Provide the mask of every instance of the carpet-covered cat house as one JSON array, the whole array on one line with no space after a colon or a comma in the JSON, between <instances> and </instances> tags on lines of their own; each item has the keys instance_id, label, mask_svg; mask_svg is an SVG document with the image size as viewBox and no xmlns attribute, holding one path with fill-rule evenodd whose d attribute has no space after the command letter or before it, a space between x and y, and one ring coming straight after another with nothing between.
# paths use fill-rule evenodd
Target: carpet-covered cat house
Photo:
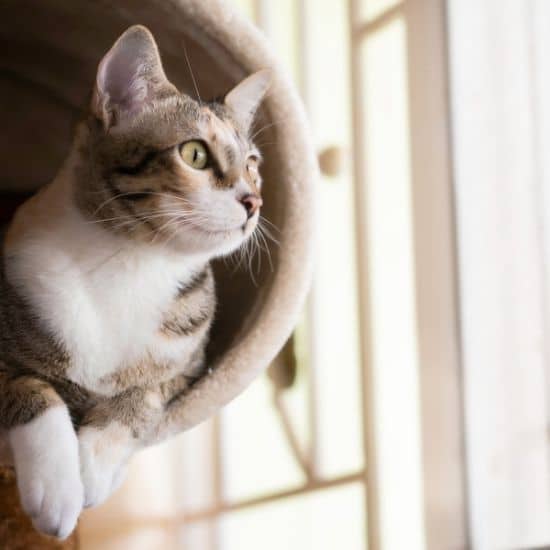
<instances>
[{"instance_id":1,"label":"carpet-covered cat house","mask_svg":"<svg viewBox=\"0 0 550 550\"><path fill-rule=\"evenodd\" d=\"M0 62L0 109L3 125L0 135L3 170L0 182L2 192L31 192L52 178L66 154L73 127L82 106L86 104L98 61L121 31L135 23L147 24L157 38L167 74L181 90L196 96L193 78L186 60L187 53L199 94L205 99L220 96L246 75L264 67L272 68L273 80L257 122L259 133L256 138L265 158L262 171L265 182L265 217L279 229L272 229L277 242L269 242L271 265L264 250L260 268L254 260L252 277L248 269L235 269L235 264L222 262L215 267L220 303L209 352L212 373L196 385L190 393L181 429L187 429L203 420L242 391L254 377L268 365L288 337L303 302L309 276L311 249L312 188L316 173L316 160L309 140L303 110L297 95L260 33L224 2L197 0L164 0L160 2L82 2L70 0L3 2L0 36L4 46Z\"/></svg>"},{"instance_id":2,"label":"carpet-covered cat house","mask_svg":"<svg viewBox=\"0 0 550 550\"><path fill-rule=\"evenodd\" d=\"M221 96L243 77L261 68L270 68L273 82L257 120L256 141L263 153L264 203L263 214L276 227L272 231L275 240L268 242L270 260L264 250L261 263L254 261L251 269L236 269L233 262L221 262L215 266L219 306L208 351L210 371L189 390L181 420L181 431L190 428L208 417L240 393L270 363L292 331L306 294L311 267L313 185L317 172L315 155L309 138L303 109L296 93L261 34L222 0L105 1L47 0L24 2L8 0L2 3L0 73L0 112L3 124L0 140L2 155L2 174L0 178L0 215L2 223L7 222L14 205L52 178L65 157L74 126L88 97L99 59L123 30L138 22L149 27L157 39L167 75L180 90L205 99Z\"/></svg>"}]
</instances>

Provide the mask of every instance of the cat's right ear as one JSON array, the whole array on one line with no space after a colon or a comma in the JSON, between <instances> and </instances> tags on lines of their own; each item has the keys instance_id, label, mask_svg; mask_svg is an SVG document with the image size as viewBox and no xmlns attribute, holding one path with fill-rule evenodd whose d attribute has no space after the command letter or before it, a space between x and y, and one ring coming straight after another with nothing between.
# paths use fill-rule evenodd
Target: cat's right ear
<instances>
[{"instance_id":1,"label":"cat's right ear","mask_svg":"<svg viewBox=\"0 0 550 550\"><path fill-rule=\"evenodd\" d=\"M126 30L118 39L100 62L97 73L91 108L93 113L103 124L104 128L108 129L139 113L151 103L160 91L169 87L176 91L166 78L156 43L152 35L148 29L140 25L135 25Z\"/></svg>"}]
</instances>

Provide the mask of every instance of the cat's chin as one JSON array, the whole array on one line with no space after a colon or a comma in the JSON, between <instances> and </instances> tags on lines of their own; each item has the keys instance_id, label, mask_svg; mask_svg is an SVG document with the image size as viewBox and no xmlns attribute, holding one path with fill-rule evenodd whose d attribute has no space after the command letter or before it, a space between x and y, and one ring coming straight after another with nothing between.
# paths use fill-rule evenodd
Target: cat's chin
<instances>
[{"instance_id":1,"label":"cat's chin","mask_svg":"<svg viewBox=\"0 0 550 550\"><path fill-rule=\"evenodd\" d=\"M226 256L234 252L242 246L252 235L257 227L256 222L242 227L222 231L216 230L210 230L199 228L188 228L179 235L171 239L171 245L183 254L198 254L205 255L211 258Z\"/></svg>"}]
</instances>

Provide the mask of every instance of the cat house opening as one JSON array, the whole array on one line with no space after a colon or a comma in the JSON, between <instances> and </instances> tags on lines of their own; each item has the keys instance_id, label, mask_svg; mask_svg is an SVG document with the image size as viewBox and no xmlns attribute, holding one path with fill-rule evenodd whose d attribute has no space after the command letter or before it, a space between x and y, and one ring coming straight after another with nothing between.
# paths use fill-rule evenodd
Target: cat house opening
<instances>
[{"instance_id":1,"label":"cat house opening","mask_svg":"<svg viewBox=\"0 0 550 550\"><path fill-rule=\"evenodd\" d=\"M147 26L157 39L167 76L181 90L204 100L221 96L246 75L264 67L272 71L272 85L256 121L257 143L263 154L264 202L263 214L277 229L273 230L276 241L268 241L270 260L264 250L261 260L237 267L238 260L218 262L215 267L219 305L209 350L211 373L195 385L189 394L180 429L186 429L203 420L242 391L255 376L267 366L282 346L292 330L306 294L310 274L313 207L313 187L317 173L315 155L310 142L303 110L296 92L259 32L222 0L185 0L94 2L71 0L3 1L0 23L0 115L4 124L0 139L2 172L0 176L1 222L6 222L18 202L52 179L66 156L74 127L89 99L98 63L115 39L128 27L138 23Z\"/></svg>"}]
</instances>

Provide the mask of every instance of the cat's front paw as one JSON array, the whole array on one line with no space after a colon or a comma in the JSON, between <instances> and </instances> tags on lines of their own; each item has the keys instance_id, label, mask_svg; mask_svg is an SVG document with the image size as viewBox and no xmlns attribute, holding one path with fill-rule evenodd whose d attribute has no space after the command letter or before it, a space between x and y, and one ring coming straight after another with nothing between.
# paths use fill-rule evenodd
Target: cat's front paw
<instances>
[{"instance_id":1,"label":"cat's front paw","mask_svg":"<svg viewBox=\"0 0 550 550\"><path fill-rule=\"evenodd\" d=\"M22 508L31 518L36 529L43 533L64 539L74 530L83 505L83 488L80 477L78 455L78 444L66 407L53 407L32 421L10 431L9 437L13 453Z\"/></svg>"},{"instance_id":2,"label":"cat's front paw","mask_svg":"<svg viewBox=\"0 0 550 550\"><path fill-rule=\"evenodd\" d=\"M92 507L103 503L119 488L123 481L126 473L126 465L131 453L131 448L128 441L129 437L127 429L115 424L104 428L86 427L82 428L78 435L79 443L81 476L84 487L84 507Z\"/></svg>"},{"instance_id":3,"label":"cat's front paw","mask_svg":"<svg viewBox=\"0 0 550 550\"><path fill-rule=\"evenodd\" d=\"M68 537L75 528L83 506L83 490L79 478L75 475L69 475L65 472L55 479L48 475L44 476L42 472L35 471L34 475L28 476L20 483L21 503L24 510L29 514L36 529L44 534L64 539Z\"/></svg>"}]
</instances>

